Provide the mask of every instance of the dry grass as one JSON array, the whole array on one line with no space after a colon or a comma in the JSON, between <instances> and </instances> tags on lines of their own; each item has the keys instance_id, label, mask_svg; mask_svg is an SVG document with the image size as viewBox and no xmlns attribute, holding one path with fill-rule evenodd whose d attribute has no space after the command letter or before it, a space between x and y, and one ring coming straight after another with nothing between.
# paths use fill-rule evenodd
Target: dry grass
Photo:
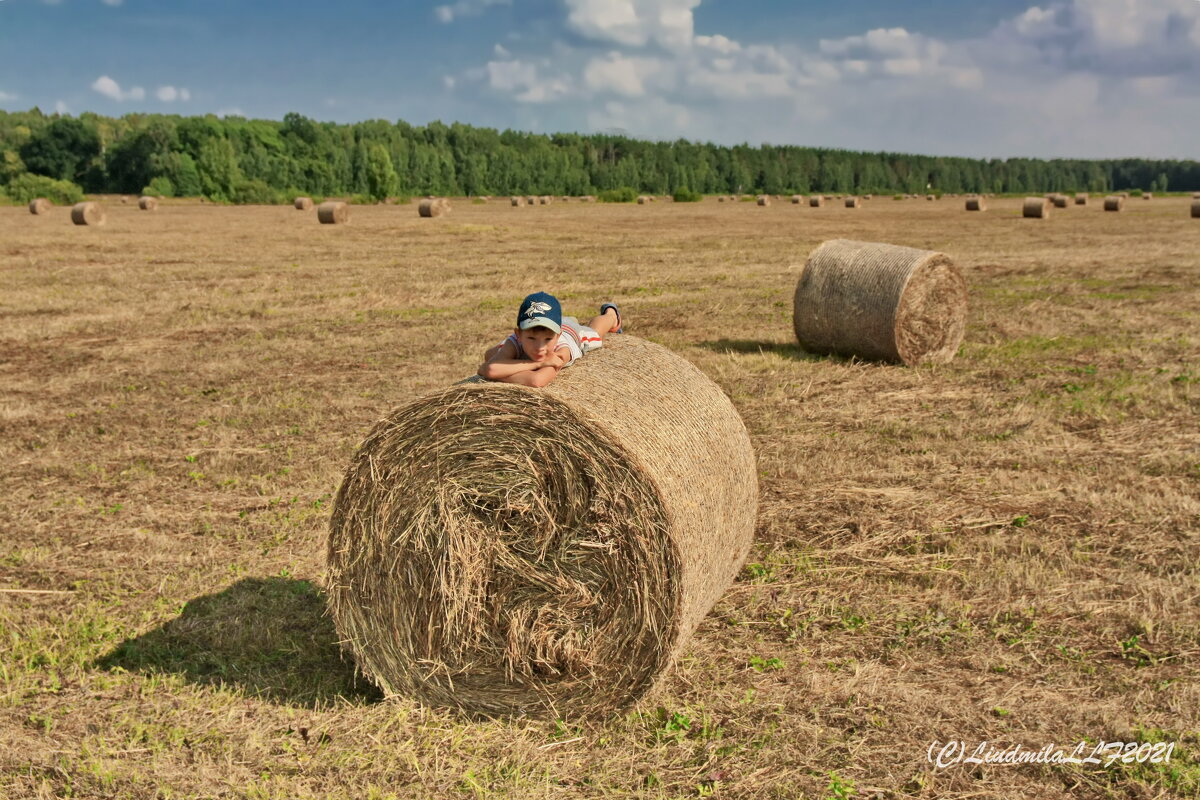
<instances>
[{"instance_id":1,"label":"dry grass","mask_svg":"<svg viewBox=\"0 0 1200 800\"><path fill-rule=\"evenodd\" d=\"M832 796L1177 798L1200 792L1200 580L1200 336L1200 227L1187 217L1189 199L1163 198L1110 215L1091 205L1032 226L1021 221L1021 200L994 199L987 215L940 203L887 203L850 216L747 204L553 205L528 218L497 206L463 204L449 224L429 227L403 207L356 207L354 225L325 226L289 208L164 204L159 215L116 203L104 228L71 226L68 209L0 208L0 410L3 516L0 586L28 591L0 593L0 795L10 797L480 798L621 797L827 798ZM737 405L755 444L761 481L756 547L740 579L705 620L667 679L632 712L602 724L468 721L403 700L385 702L341 660L320 587L330 499L358 441L385 411L471 372L484 348L502 338L524 293L551 288L570 312L585 317L607 298L620 302L630 331L671 347L719 383ZM972 299L966 341L952 364L914 369L803 355L792 341L790 301L800 263L819 241L842 237L948 252L965 274ZM931 767L925 755L932 740L1071 745L1083 738L1178 741L1171 766Z\"/></svg>"}]
</instances>

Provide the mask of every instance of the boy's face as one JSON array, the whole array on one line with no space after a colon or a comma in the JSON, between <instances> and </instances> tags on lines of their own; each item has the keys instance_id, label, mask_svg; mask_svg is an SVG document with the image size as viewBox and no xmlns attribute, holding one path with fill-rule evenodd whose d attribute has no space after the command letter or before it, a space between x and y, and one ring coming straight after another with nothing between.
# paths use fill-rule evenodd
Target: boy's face
<instances>
[{"instance_id":1,"label":"boy's face","mask_svg":"<svg viewBox=\"0 0 1200 800\"><path fill-rule=\"evenodd\" d=\"M553 352L558 340L558 334L545 327L535 327L528 329L516 329L515 331L519 344L526 355L533 361L542 361Z\"/></svg>"}]
</instances>

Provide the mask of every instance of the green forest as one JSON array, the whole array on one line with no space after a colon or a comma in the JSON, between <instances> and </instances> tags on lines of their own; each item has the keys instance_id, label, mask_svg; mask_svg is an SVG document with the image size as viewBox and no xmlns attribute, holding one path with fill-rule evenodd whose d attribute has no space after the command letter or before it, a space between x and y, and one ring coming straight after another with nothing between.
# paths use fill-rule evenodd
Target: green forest
<instances>
[{"instance_id":1,"label":"green forest","mask_svg":"<svg viewBox=\"0 0 1200 800\"><path fill-rule=\"evenodd\" d=\"M296 195L349 197L366 201L431 194L453 196L530 194L583 195L627 188L639 193L670 194L683 190L705 193L1028 193L1119 190L1192 191L1200 189L1200 163L1190 160L978 159L764 144L727 146L687 141L648 141L607 134L539 134L433 122L424 126L378 120L346 124L316 121L292 112L279 121L235 117L129 114L116 119L86 112L74 117L32 110L0 113L0 194L20 203L41 195L58 202L73 202L87 193L145 193L167 196L202 196L221 203L285 203Z\"/></svg>"}]
</instances>

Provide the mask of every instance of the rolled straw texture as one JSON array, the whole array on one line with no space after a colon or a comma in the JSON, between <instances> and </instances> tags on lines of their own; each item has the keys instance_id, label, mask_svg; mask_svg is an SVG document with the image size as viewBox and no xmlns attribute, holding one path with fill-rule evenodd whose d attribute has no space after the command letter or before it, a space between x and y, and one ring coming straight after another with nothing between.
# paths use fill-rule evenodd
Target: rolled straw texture
<instances>
[{"instance_id":1,"label":"rolled straw texture","mask_svg":"<svg viewBox=\"0 0 1200 800\"><path fill-rule=\"evenodd\" d=\"M36 198L30 202L28 208L30 213L34 215L39 215L47 212L52 206L51 202L44 198Z\"/></svg>"},{"instance_id":2,"label":"rolled straw texture","mask_svg":"<svg viewBox=\"0 0 1200 800\"><path fill-rule=\"evenodd\" d=\"M1192 199L1200 199L1200 192L1196 192L1192 194Z\"/></svg>"},{"instance_id":3,"label":"rolled straw texture","mask_svg":"<svg viewBox=\"0 0 1200 800\"><path fill-rule=\"evenodd\" d=\"M1200 199L1194 199L1191 205L1191 218L1200 218Z\"/></svg>"},{"instance_id":4,"label":"rolled straw texture","mask_svg":"<svg viewBox=\"0 0 1200 800\"><path fill-rule=\"evenodd\" d=\"M140 210L152 211L157 209L158 201L157 199L151 196L141 196L138 201L138 206Z\"/></svg>"},{"instance_id":5,"label":"rolled straw texture","mask_svg":"<svg viewBox=\"0 0 1200 800\"><path fill-rule=\"evenodd\" d=\"M514 207L521 207L525 205L525 201L523 197L514 196L510 198L511 205Z\"/></svg>"},{"instance_id":6,"label":"rolled straw texture","mask_svg":"<svg viewBox=\"0 0 1200 800\"><path fill-rule=\"evenodd\" d=\"M1054 207L1059 208L1068 208L1069 199L1064 195L1056 195L1052 200Z\"/></svg>"},{"instance_id":7,"label":"rolled straw texture","mask_svg":"<svg viewBox=\"0 0 1200 800\"><path fill-rule=\"evenodd\" d=\"M756 201L758 206L770 206L772 203L770 196L766 195L758 195Z\"/></svg>"},{"instance_id":8,"label":"rolled straw texture","mask_svg":"<svg viewBox=\"0 0 1200 800\"><path fill-rule=\"evenodd\" d=\"M106 220L106 215L103 209L97 202L86 201L75 204L71 212L71 216L72 222L76 225L88 225L92 226L103 225Z\"/></svg>"},{"instance_id":9,"label":"rolled straw texture","mask_svg":"<svg viewBox=\"0 0 1200 800\"><path fill-rule=\"evenodd\" d=\"M757 502L756 462L744 424L720 388L685 360L658 345L626 335L614 337L540 391L501 383L465 381L394 411L373 428L354 456L334 502L328 552L328 591L333 624L365 674L389 694L410 695L430 705L455 707L471 715L600 716L632 703L652 686L738 572L752 544Z\"/></svg>"},{"instance_id":10,"label":"rolled straw texture","mask_svg":"<svg viewBox=\"0 0 1200 800\"><path fill-rule=\"evenodd\" d=\"M649 201L647 197L643 196L639 196L637 199L637 204L647 204Z\"/></svg>"},{"instance_id":11,"label":"rolled straw texture","mask_svg":"<svg viewBox=\"0 0 1200 800\"><path fill-rule=\"evenodd\" d=\"M802 204L804 201L804 197L801 195L792 195L790 199L792 204Z\"/></svg>"},{"instance_id":12,"label":"rolled straw texture","mask_svg":"<svg viewBox=\"0 0 1200 800\"><path fill-rule=\"evenodd\" d=\"M339 201L325 201L317 207L317 213L318 219L321 224L343 224L348 222L349 216L349 207L345 202Z\"/></svg>"},{"instance_id":13,"label":"rolled straw texture","mask_svg":"<svg viewBox=\"0 0 1200 800\"><path fill-rule=\"evenodd\" d=\"M819 195L815 195L809 197L809 203L810 207L823 207L824 203L824 197Z\"/></svg>"},{"instance_id":14,"label":"rolled straw texture","mask_svg":"<svg viewBox=\"0 0 1200 800\"><path fill-rule=\"evenodd\" d=\"M1125 197L1119 195L1105 197L1104 204L1104 210L1107 211L1119 212L1123 210Z\"/></svg>"},{"instance_id":15,"label":"rolled straw texture","mask_svg":"<svg viewBox=\"0 0 1200 800\"><path fill-rule=\"evenodd\" d=\"M1075 205L1087 205L1089 201L1089 195L1086 193L1077 193L1075 196Z\"/></svg>"},{"instance_id":16,"label":"rolled straw texture","mask_svg":"<svg viewBox=\"0 0 1200 800\"><path fill-rule=\"evenodd\" d=\"M313 207L313 203L312 198L301 196L295 198L293 204L295 209L304 211L309 210Z\"/></svg>"},{"instance_id":17,"label":"rolled straw texture","mask_svg":"<svg viewBox=\"0 0 1200 800\"><path fill-rule=\"evenodd\" d=\"M854 196L845 198L845 208L861 208L861 198Z\"/></svg>"},{"instance_id":18,"label":"rolled straw texture","mask_svg":"<svg viewBox=\"0 0 1200 800\"><path fill-rule=\"evenodd\" d=\"M966 211L987 211L987 203L985 198L981 197L971 197L966 200Z\"/></svg>"},{"instance_id":19,"label":"rolled straw texture","mask_svg":"<svg viewBox=\"0 0 1200 800\"><path fill-rule=\"evenodd\" d=\"M1043 197L1029 197L1024 200L1023 207L1023 217L1028 218L1047 218L1049 215L1050 201Z\"/></svg>"},{"instance_id":20,"label":"rolled straw texture","mask_svg":"<svg viewBox=\"0 0 1200 800\"><path fill-rule=\"evenodd\" d=\"M550 196L539 196L539 203L542 205L548 205L552 202Z\"/></svg>"},{"instance_id":21,"label":"rolled straw texture","mask_svg":"<svg viewBox=\"0 0 1200 800\"><path fill-rule=\"evenodd\" d=\"M718 196L718 198L717 199L719 203L723 203L727 200L725 196Z\"/></svg>"},{"instance_id":22,"label":"rolled straw texture","mask_svg":"<svg viewBox=\"0 0 1200 800\"><path fill-rule=\"evenodd\" d=\"M810 352L839 354L873 360L900 362L910 365L948 362L954 357L964 335L967 309L966 283L956 265L942 253L887 244L831 239L814 250L808 258L794 296L794 330L801 345Z\"/></svg>"},{"instance_id":23,"label":"rolled straw texture","mask_svg":"<svg viewBox=\"0 0 1200 800\"><path fill-rule=\"evenodd\" d=\"M451 209L449 200L445 198L438 198L428 199L422 199L419 205L419 216L427 218L440 217L449 213Z\"/></svg>"}]
</instances>

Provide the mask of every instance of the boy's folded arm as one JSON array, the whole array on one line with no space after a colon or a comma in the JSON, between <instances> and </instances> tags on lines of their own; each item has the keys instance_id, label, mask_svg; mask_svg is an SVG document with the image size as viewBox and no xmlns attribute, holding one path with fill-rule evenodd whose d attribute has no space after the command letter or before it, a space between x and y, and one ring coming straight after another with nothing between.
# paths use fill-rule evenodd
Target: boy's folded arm
<instances>
[{"instance_id":1,"label":"boy's folded arm","mask_svg":"<svg viewBox=\"0 0 1200 800\"><path fill-rule=\"evenodd\" d=\"M499 357L495 357L490 361L482 363L477 372L482 377L492 380L500 380L522 372L533 371L542 365L536 362Z\"/></svg>"}]
</instances>

